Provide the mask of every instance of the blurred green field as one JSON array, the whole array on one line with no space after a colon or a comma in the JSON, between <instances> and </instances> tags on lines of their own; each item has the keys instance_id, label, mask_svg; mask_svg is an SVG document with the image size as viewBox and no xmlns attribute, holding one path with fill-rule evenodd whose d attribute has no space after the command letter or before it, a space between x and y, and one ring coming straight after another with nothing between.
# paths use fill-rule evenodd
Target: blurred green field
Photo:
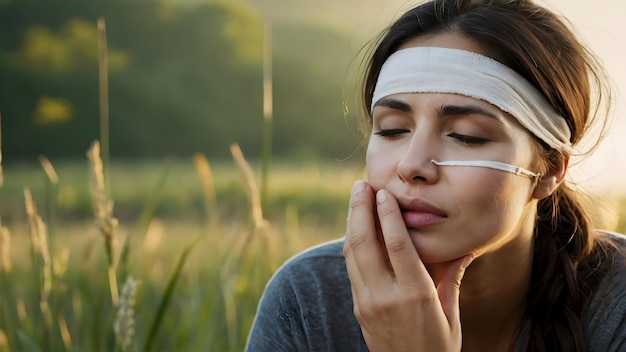
<instances>
[{"instance_id":1,"label":"blurred green field","mask_svg":"<svg viewBox=\"0 0 626 352\"><path fill-rule=\"evenodd\" d=\"M120 222L115 250L118 258L117 283L121 288L128 275L140 281L136 300L134 337L128 351L144 351L148 340L152 351L242 351L262 289L273 272L290 256L308 246L341 236L344 229L349 190L354 180L361 177L359 166L343 162L290 164L277 162L272 167L268 185L269 195L265 210L268 226L259 228L251 219L251 208L235 163L210 164L217 207L211 212L204 196L201 179L192 159L112 163L109 173L111 197L114 201L114 215ZM93 220L88 167L87 161L54 163L59 182L52 182L39 163L4 165L4 183L0 189L0 222L10 235L10 242L0 240L1 293L0 306L0 351L110 351L121 350L113 333L116 306L112 301L107 282L107 260L103 237ZM51 308L46 315L41 308L46 266L30 233L29 220L24 209L24 186L29 188L46 225L52 275L51 288L45 298ZM183 253L190 248L190 253L183 265L165 308L159 310ZM158 315L162 318L155 333L151 328ZM10 270L1 262L7 260L7 252Z\"/></svg>"},{"instance_id":2,"label":"blurred green field","mask_svg":"<svg viewBox=\"0 0 626 352\"><path fill-rule=\"evenodd\" d=\"M215 205L210 205L200 176L192 158L160 161L114 162L108 172L110 194L114 202L114 215L120 222L115 250L118 265L116 281L120 289L129 276L139 281L133 313L134 321L130 346L121 346L113 331L119 304L115 303L109 288L105 242L93 219L88 162L77 161L53 163L59 182L52 182L39 164L3 164L4 183L0 189L0 236L3 228L11 235L0 238L0 351L242 351L264 285L276 269L289 257L308 246L343 236L350 187L355 180L363 177L360 165L348 162L306 163L274 163L269 174L268 197L264 211L268 223L257 223L251 218L253 210L237 167L231 162L209 163L212 177L210 184L215 195ZM29 187L46 227L50 256L48 265L30 231L29 220L24 209L24 187ZM597 222L614 230L624 231L624 222L619 215L626 202L618 200L595 206ZM46 290L46 266L51 269L49 286ZM259 167L253 163L255 174L260 175Z\"/></svg>"},{"instance_id":3,"label":"blurred green field","mask_svg":"<svg viewBox=\"0 0 626 352\"><path fill-rule=\"evenodd\" d=\"M200 221L206 217L203 201L203 191L191 156L188 160L176 159L113 162L109 172L110 194L115 203L115 213L118 218L131 221L139 216L147 202L154 201L154 216L188 221ZM272 166L269 177L268 191L269 195L265 211L270 218L282 218L285 206L297 207L302 216L334 226L337 219L343 222L347 198L350 186L361 174L361 168L353 162L343 161L329 161L325 163L301 163L276 161ZM54 217L64 220L81 220L92 215L91 197L89 189L89 169L86 161L52 162L58 177L58 184L52 185L42 167L36 162L4 165L4 183L0 189L0 212L5 223L23 220L25 216L23 209L23 188L29 187L44 216L48 214L47 208L53 208L48 202L54 199ZM216 199L220 206L220 217L227 219L239 219L246 207L246 197L235 164L229 160L210 164L213 175ZM259 167L252 163L253 168L258 171Z\"/></svg>"}]
</instances>

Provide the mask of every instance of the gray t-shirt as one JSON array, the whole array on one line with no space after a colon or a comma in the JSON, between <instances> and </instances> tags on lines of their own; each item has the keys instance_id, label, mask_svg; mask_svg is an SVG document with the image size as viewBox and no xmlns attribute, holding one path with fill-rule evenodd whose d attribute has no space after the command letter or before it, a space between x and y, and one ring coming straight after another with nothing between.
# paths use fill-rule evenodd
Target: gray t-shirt
<instances>
[{"instance_id":1,"label":"gray t-shirt","mask_svg":"<svg viewBox=\"0 0 626 352\"><path fill-rule=\"evenodd\" d=\"M309 351L368 351L358 323L353 313L351 290L342 250L344 240L336 240L312 248L291 258L276 273L269 282L259 304L257 313L249 335L246 350L252 352ZM613 260L606 260L607 269L583 314L583 320L587 344L587 352L611 352L626 351L626 264L626 237L622 235L605 233L618 248ZM518 352L525 350L526 341L523 333L517 347Z\"/></svg>"}]
</instances>

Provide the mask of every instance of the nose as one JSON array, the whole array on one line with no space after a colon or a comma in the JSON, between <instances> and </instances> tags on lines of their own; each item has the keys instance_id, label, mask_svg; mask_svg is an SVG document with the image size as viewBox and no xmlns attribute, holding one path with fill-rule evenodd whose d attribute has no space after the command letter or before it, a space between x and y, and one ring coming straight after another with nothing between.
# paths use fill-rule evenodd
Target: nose
<instances>
[{"instance_id":1,"label":"nose","mask_svg":"<svg viewBox=\"0 0 626 352\"><path fill-rule=\"evenodd\" d=\"M432 159L436 159L436 153L437 145L433 140L429 140L428 136L415 133L412 137L407 149L397 165L397 175L404 183L414 183L431 184L436 182L438 178L438 171L436 166L430 162Z\"/></svg>"}]
</instances>

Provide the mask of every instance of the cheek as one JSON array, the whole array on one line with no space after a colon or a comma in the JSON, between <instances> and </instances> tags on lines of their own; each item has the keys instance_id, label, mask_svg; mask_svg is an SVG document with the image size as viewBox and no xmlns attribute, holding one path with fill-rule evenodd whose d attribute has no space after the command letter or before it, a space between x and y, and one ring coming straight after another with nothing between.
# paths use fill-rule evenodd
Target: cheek
<instances>
[{"instance_id":1,"label":"cheek","mask_svg":"<svg viewBox=\"0 0 626 352\"><path fill-rule=\"evenodd\" d=\"M478 219L482 218L485 222L497 227L508 227L513 223L517 222L528 202L531 189L531 181L519 176L511 175L496 171L483 170L477 171L457 181L457 195L459 210L469 218Z\"/></svg>"},{"instance_id":2,"label":"cheek","mask_svg":"<svg viewBox=\"0 0 626 352\"><path fill-rule=\"evenodd\" d=\"M366 169L368 181L374 190L377 190L385 187L396 175L397 163L391 155L385 155L385 153L380 152L374 148L368 148L366 156Z\"/></svg>"}]
</instances>

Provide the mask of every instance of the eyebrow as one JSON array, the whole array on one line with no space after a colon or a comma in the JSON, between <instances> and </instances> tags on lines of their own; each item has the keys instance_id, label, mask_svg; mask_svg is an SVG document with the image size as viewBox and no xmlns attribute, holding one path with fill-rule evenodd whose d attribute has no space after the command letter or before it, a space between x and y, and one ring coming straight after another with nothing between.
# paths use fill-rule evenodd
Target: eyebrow
<instances>
[{"instance_id":1,"label":"eyebrow","mask_svg":"<svg viewBox=\"0 0 626 352\"><path fill-rule=\"evenodd\" d=\"M401 112L411 113L412 109L410 105L402 101L391 98L383 98L376 102L374 106L372 107L385 107L393 109L403 111Z\"/></svg>"},{"instance_id":2,"label":"eyebrow","mask_svg":"<svg viewBox=\"0 0 626 352\"><path fill-rule=\"evenodd\" d=\"M503 124L501 117L477 105L442 105L438 110L439 116L446 116L479 114L493 119ZM384 98L375 103L374 107L386 107L408 113L413 113L412 107L408 103L392 98Z\"/></svg>"},{"instance_id":3,"label":"eyebrow","mask_svg":"<svg viewBox=\"0 0 626 352\"><path fill-rule=\"evenodd\" d=\"M441 116L460 115L464 115L479 114L493 119L503 124L501 117L479 106L475 105L442 105L438 110L438 114Z\"/></svg>"}]
</instances>

